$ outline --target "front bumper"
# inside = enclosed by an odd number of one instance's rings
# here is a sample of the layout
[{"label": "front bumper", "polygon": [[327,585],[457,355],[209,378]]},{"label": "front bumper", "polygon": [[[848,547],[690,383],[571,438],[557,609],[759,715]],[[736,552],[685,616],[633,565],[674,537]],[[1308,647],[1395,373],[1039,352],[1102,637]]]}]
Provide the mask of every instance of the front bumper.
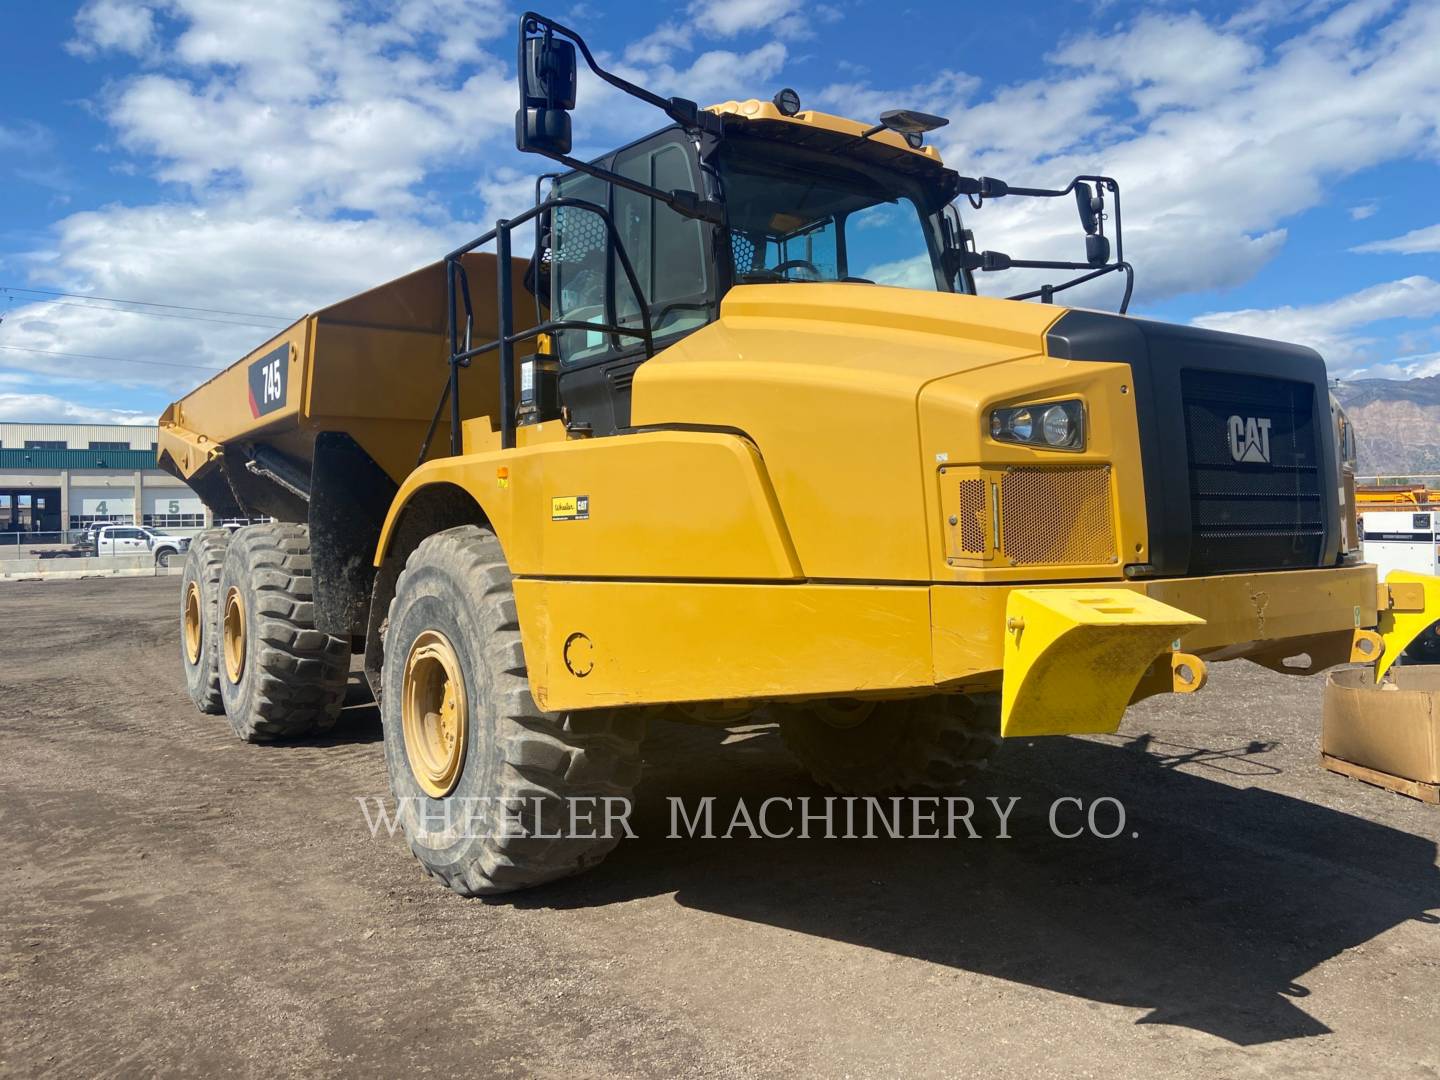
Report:
[{"label": "front bumper", "polygon": [[[822,698],[897,698],[944,692],[1000,691],[1019,702],[1022,690],[1042,692],[1006,732],[1030,734],[1113,731],[1129,701],[1182,685],[1187,664],[1194,682],[1203,681],[1204,661],[1240,657],[1300,675],[1351,660],[1360,639],[1390,659],[1440,615],[1440,579],[1377,585],[1374,566],[1362,566],[1135,581],[1022,585],[604,581],[515,578],[514,587],[532,692],[543,709],[556,710],[690,702]],[[1013,618],[1035,622],[1040,609],[1050,628],[1023,641],[1031,653],[1016,657]],[[1310,666],[1297,668],[1281,662],[1302,652],[1312,657]],[[582,642],[591,661],[577,666],[572,655],[575,642]],[[1083,713],[1070,707],[1075,701],[1092,703]],[[1048,636],[1051,647],[1032,649]]]},{"label": "front bumper", "polygon": [[[1103,589],[1138,593],[1204,621],[1178,635],[1185,651],[1209,659],[1226,659],[1264,652],[1276,642],[1374,627],[1377,619],[1377,583],[1375,567],[1365,564],[1319,570],[1298,570],[1105,583]],[[967,685],[995,680],[1003,668],[1006,628],[1006,608],[1015,586],[936,586],[931,589],[936,685]],[[1042,593],[1051,589],[1095,591],[1076,582],[1023,586],[1025,593]]]},{"label": "front bumper", "polygon": [[1139,583],[1129,586],[1013,588],[1006,597],[1001,647],[1002,733],[1007,736],[1115,731],[1127,704],[1160,691],[1193,692],[1205,684],[1206,660],[1243,657],[1285,673],[1308,674],[1344,662],[1373,662],[1379,678],[1405,647],[1440,617],[1440,578],[1394,572],[1378,587],[1373,566],[1364,565],[1323,571],[1274,572]]}]

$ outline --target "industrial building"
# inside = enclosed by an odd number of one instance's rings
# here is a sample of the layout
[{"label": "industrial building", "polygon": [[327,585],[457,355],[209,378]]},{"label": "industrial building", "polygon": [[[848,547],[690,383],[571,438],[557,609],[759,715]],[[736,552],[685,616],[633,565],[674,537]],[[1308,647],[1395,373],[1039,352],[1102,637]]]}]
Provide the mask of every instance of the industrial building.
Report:
[{"label": "industrial building", "polygon": [[174,477],[156,468],[156,427],[148,426],[0,422],[0,532],[55,532],[81,528],[96,522],[135,523],[168,530],[201,528],[212,523],[200,497]]}]

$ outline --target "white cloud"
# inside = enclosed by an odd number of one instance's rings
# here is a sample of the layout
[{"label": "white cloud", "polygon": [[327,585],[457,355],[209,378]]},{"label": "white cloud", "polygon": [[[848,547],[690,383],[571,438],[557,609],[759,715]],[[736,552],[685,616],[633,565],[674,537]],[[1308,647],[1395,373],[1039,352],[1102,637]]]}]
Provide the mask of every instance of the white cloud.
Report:
[{"label": "white cloud", "polygon": [[114,51],[140,56],[148,55],[155,46],[154,5],[127,0],[91,0],[75,18],[76,36],[67,46],[68,50],[77,55],[91,57],[105,51]]},{"label": "white cloud", "polygon": [[21,121],[11,125],[0,123],[0,151],[21,156],[31,156],[50,152],[54,147],[54,134],[47,128],[32,121]]},{"label": "white cloud", "polygon": [[638,65],[657,65],[669,63],[675,53],[690,50],[693,37],[690,27],[665,22],[649,34],[631,43],[625,48],[624,57],[627,63]]},{"label": "white cloud", "polygon": [[1373,355],[1376,339],[1356,332],[1387,319],[1428,319],[1440,314],[1440,282],[1419,275],[1377,285],[1330,301],[1308,306],[1285,306],[1264,310],[1250,309],[1202,314],[1191,321],[1196,326],[1298,343],[1319,350],[1334,374],[1351,373],[1385,360]]},{"label": "white cloud", "polygon": [[[951,109],[956,103],[969,97],[982,84],[978,77],[946,68],[930,80],[897,90],[874,88],[863,82],[829,84],[820,91],[818,101],[821,106],[838,110],[855,119],[875,119],[884,111],[896,108],[909,108],[933,112]],[[971,123],[968,116],[964,122]]]},{"label": "white cloud", "polygon": [[1404,254],[1435,253],[1440,252],[1440,224],[1413,230],[1399,237],[1366,243],[1350,250],[1363,253],[1393,253]]},{"label": "white cloud", "polygon": [[1349,208],[1348,213],[1352,220],[1365,220],[1373,216],[1378,210],[1378,206],[1374,201],[1369,203],[1361,204]]},{"label": "white cloud", "polygon": [[1263,55],[1260,48],[1244,37],[1212,28],[1199,14],[1192,12],[1179,16],[1149,14],[1141,17],[1130,30],[1110,35],[1087,34],[1057,51],[1051,59],[1067,68],[1098,71],[1116,79],[1129,90],[1132,101],[1142,115],[1151,115],[1166,107],[1196,108],[1208,105],[1247,86]]},{"label": "white cloud", "polygon": [[[454,244],[454,236],[406,221],[322,220],[296,213],[257,217],[231,209],[182,206],[154,206],[73,214],[59,223],[56,247],[43,255],[46,278],[66,283],[68,291],[115,297],[162,298],[168,303],[272,314],[288,320],[432,261]],[[219,368],[264,341],[273,331],[255,326],[226,326],[183,318],[156,318],[109,308],[32,303],[6,313],[3,343],[13,347]],[[182,393],[203,377],[203,372],[148,364],[124,364],[5,350],[0,361],[9,368]],[[470,235],[482,230],[474,225],[461,227]]]},{"label": "white cloud", "polygon": [[1401,380],[1432,376],[1440,374],[1440,352],[1428,353],[1399,357],[1392,361],[1383,363],[1373,363],[1350,374],[1351,378],[1371,378]]},{"label": "white cloud", "polygon": [[768,29],[782,37],[805,37],[811,34],[810,23],[815,20],[832,21],[836,16],[835,10],[823,4],[806,5],[800,0],[694,0],[687,9],[696,26],[705,33],[721,37],[733,37],[741,33]]},{"label": "white cloud", "polygon": [[[1044,79],[983,89],[957,76],[952,93],[940,93],[929,109],[955,120],[933,137],[949,164],[970,175],[995,175],[1016,183],[1057,187],[1079,172],[1114,175],[1121,183],[1126,224],[1126,254],[1137,267],[1137,304],[1244,283],[1284,246],[1287,220],[1324,201],[1334,179],[1398,158],[1440,153],[1440,81],[1434,77],[1434,57],[1440,53],[1440,5],[1419,2],[1404,8],[1384,27],[1373,26],[1383,7],[1354,3],[1307,27],[1317,9],[1272,2],[1229,30],[1196,14],[1150,13],[1112,33],[1089,35],[1060,47],[1050,58],[1059,70]],[[1079,236],[1071,207],[1003,199],[970,216],[979,244],[1019,256],[1075,259]],[[825,103],[837,111],[872,116],[881,101],[901,103],[909,91],[881,91],[864,84],[836,84],[824,91]],[[1288,40],[1264,54],[1244,29],[1300,21]]]},{"label": "white cloud", "polygon": [[[338,2],[233,4],[226,0],[175,0],[174,13],[190,20],[170,50],[170,71],[142,74],[117,87],[105,110],[123,148],[160,159],[158,178],[184,184],[201,199],[242,194],[252,206],[272,210],[300,205],[366,212],[418,209],[426,201],[415,190],[431,169],[477,160],[481,148],[510,130],[515,90],[502,60],[477,50],[474,41],[494,28],[495,8],[480,2],[467,8],[448,1],[400,5],[383,21],[346,20]],[[418,18],[420,8],[431,11],[433,22]]]},{"label": "white cloud", "polygon": [[135,410],[121,410],[91,407],[47,394],[0,392],[0,421],[29,421],[36,422],[59,421],[78,423],[143,425],[155,423],[155,417]]}]

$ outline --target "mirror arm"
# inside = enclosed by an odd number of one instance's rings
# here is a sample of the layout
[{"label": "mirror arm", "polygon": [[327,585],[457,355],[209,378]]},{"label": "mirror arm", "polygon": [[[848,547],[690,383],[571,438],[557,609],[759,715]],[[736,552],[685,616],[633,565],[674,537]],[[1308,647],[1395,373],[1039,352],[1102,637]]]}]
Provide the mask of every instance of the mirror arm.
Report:
[{"label": "mirror arm", "polygon": [[627,94],[659,109],[682,126],[703,131],[721,127],[720,117],[701,110],[695,101],[677,97],[663,98],[646,89],[602,68],[579,33],[547,17],[527,10],[520,18],[519,52],[517,58],[517,70],[524,70],[524,44],[528,34],[545,31],[563,36],[575,44],[591,71],[603,81]]},{"label": "mirror arm", "polygon": [[[1133,294],[1134,276],[1133,268],[1129,263],[1118,262],[1089,272],[1057,285],[1046,285],[1034,290],[1005,297],[1010,300],[1027,300],[1041,297],[1048,303],[1053,294],[1087,282],[1109,273],[1123,271],[1126,276],[1126,285],[1118,310],[1121,315],[1126,314]],[[1052,264],[1060,267],[1064,264]],[[1023,265],[1017,262],[1013,265]]]}]

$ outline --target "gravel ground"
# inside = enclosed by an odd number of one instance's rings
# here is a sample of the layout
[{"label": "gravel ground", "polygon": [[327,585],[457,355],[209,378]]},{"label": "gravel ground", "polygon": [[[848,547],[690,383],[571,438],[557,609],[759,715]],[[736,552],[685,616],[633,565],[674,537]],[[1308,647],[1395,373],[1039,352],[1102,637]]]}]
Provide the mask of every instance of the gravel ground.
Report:
[{"label": "gravel ground", "polygon": [[[1409,1076],[1440,1076],[1440,810],[1327,773],[1317,766],[1322,679],[1280,676],[1241,662],[1217,666],[1204,693],[1133,708],[1118,736],[1010,744],[975,795],[977,840],[669,839],[669,798],[714,795],[717,829],[738,798],[821,796],[784,754],[772,729],[703,730],[657,723],[646,745],[647,773],[632,822],[637,834],[592,874],[499,903],[460,900],[427,880],[398,837],[371,838],[356,799],[386,792],[378,715],[357,677],[335,738],[288,747],[247,747],[187,702],[177,659],[175,581],[128,579],[0,585],[0,1073],[18,1075],[221,1074],[583,1076],[1351,1076],[1404,1068]],[[1114,839],[1054,837],[1046,818],[1056,798],[1123,802],[1126,825]],[[985,797],[1017,802],[1003,839]],[[1115,806],[1101,803],[1096,823],[1110,832]],[[1066,802],[1060,825],[1084,822]]]}]

